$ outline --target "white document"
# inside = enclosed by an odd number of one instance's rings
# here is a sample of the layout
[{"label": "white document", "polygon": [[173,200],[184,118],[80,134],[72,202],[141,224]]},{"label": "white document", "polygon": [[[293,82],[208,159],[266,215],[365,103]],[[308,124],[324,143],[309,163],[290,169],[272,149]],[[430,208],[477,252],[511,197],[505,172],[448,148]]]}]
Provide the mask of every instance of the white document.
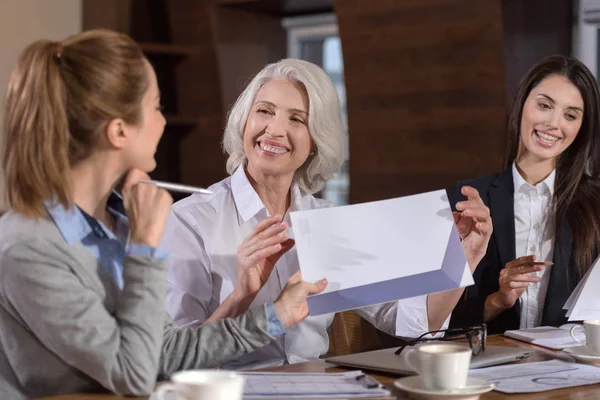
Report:
[{"label": "white document", "polygon": [[323,293],[309,297],[309,311],[311,315],[330,313],[448,290],[474,284],[462,248],[445,190],[440,190],[417,195],[347,206],[296,212],[291,212],[291,220],[300,266],[304,281],[315,281],[324,277],[328,279],[328,286]]},{"label": "white document", "polygon": [[597,294],[600,293],[600,257],[599,257],[578,284],[565,304],[563,308],[567,310],[566,315],[569,321],[579,321],[591,319],[600,319],[600,296]]},{"label": "white document", "polygon": [[390,391],[383,388],[381,384],[359,371],[352,371],[343,373],[288,373],[266,372],[250,372],[242,373],[245,379],[244,399],[269,399],[292,398],[355,398],[366,397],[370,398],[390,395]]},{"label": "white document", "polygon": [[495,384],[495,390],[504,393],[531,393],[592,384],[600,383],[600,368],[592,366],[556,360],[516,364],[478,369],[469,371],[469,376],[483,379]]},{"label": "white document", "polygon": [[[576,324],[566,324],[559,327],[543,326],[525,329],[513,330],[509,330],[503,333],[505,336],[537,345],[556,350],[561,350],[568,347],[578,346],[582,344],[575,341],[570,334],[570,328]],[[581,340],[585,343],[585,334],[579,329],[575,334],[577,338]]]}]

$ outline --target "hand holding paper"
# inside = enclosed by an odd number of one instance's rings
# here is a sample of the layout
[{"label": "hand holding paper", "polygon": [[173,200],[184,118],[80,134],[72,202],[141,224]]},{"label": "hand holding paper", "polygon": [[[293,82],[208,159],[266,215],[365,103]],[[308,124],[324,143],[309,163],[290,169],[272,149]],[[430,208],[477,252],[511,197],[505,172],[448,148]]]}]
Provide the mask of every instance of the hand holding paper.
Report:
[{"label": "hand holding paper", "polygon": [[306,318],[309,313],[307,300],[307,296],[320,293],[327,287],[327,279],[322,279],[314,283],[303,282],[301,272],[299,271],[290,277],[285,287],[274,304],[275,309],[280,320],[285,329],[292,326]]},{"label": "hand holding paper", "polygon": [[457,213],[453,213],[454,219],[462,244],[466,258],[472,273],[487,251],[487,246],[492,233],[493,229],[489,208],[483,203],[478,191],[474,188],[467,186],[461,188],[461,193],[466,196],[468,200],[456,203],[456,209],[463,212]]},{"label": "hand holding paper", "polygon": [[[311,316],[392,301],[461,287],[473,283],[470,271],[467,267],[464,252],[445,191],[440,190],[417,195],[368,203],[324,209],[291,212],[291,220],[302,274],[306,281],[313,282],[324,277],[330,282],[324,293],[308,298]],[[487,246],[487,238],[491,232],[476,226],[481,220],[464,226],[470,248],[475,250],[477,244]],[[469,218],[486,219],[484,215],[469,216]],[[468,209],[475,209],[477,204],[470,203]]]}]

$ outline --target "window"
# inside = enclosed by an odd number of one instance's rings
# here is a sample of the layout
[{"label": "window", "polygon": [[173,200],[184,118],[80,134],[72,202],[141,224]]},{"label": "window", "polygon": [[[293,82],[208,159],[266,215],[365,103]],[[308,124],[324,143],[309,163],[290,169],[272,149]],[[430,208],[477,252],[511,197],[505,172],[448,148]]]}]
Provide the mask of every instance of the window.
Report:
[{"label": "window", "polygon": [[[320,66],[328,73],[337,89],[346,135],[347,134],[346,94],[345,90],[342,51],[335,16],[332,14],[315,15],[285,18],[282,23],[287,32],[288,40],[288,57],[305,60]],[[327,183],[320,196],[339,205],[348,204],[349,175],[348,170],[348,149],[345,149],[345,161],[340,172]]]},{"label": "window", "polygon": [[582,61],[592,72],[596,77],[600,76],[598,69],[600,66],[600,51],[599,47],[600,41],[600,0],[581,0],[575,2],[574,19],[573,39],[572,48],[573,56]]}]

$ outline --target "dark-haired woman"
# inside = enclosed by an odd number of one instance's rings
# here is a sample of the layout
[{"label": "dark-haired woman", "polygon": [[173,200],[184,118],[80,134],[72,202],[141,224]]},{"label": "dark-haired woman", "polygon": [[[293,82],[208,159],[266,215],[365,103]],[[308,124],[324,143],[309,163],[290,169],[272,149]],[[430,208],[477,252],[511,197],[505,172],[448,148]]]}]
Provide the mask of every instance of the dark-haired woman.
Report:
[{"label": "dark-haired woman", "polygon": [[559,325],[566,322],[564,304],[574,288],[596,258],[600,241],[600,180],[599,115],[600,105],[598,84],[592,73],[579,60],[557,54],[542,60],[529,71],[519,85],[509,110],[505,164],[505,172],[459,183],[449,192],[452,205],[461,198],[460,189],[464,184],[475,187],[491,211],[494,229],[486,254],[474,273],[475,285],[468,288],[453,312],[450,326],[463,326],[486,321],[489,333],[501,333],[507,330],[528,328],[544,325]]}]

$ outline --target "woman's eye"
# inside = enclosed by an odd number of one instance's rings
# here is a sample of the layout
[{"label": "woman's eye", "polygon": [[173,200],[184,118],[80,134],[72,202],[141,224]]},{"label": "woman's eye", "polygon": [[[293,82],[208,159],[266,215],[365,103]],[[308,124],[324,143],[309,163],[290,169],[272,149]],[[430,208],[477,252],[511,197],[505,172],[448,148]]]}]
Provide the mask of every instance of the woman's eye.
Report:
[{"label": "woman's eye", "polygon": [[565,116],[568,121],[572,121],[576,120],[577,117],[575,115],[571,114],[566,114],[566,116]]},{"label": "woman's eye", "polygon": [[538,103],[539,107],[543,109],[550,109],[550,106],[546,103]]}]

